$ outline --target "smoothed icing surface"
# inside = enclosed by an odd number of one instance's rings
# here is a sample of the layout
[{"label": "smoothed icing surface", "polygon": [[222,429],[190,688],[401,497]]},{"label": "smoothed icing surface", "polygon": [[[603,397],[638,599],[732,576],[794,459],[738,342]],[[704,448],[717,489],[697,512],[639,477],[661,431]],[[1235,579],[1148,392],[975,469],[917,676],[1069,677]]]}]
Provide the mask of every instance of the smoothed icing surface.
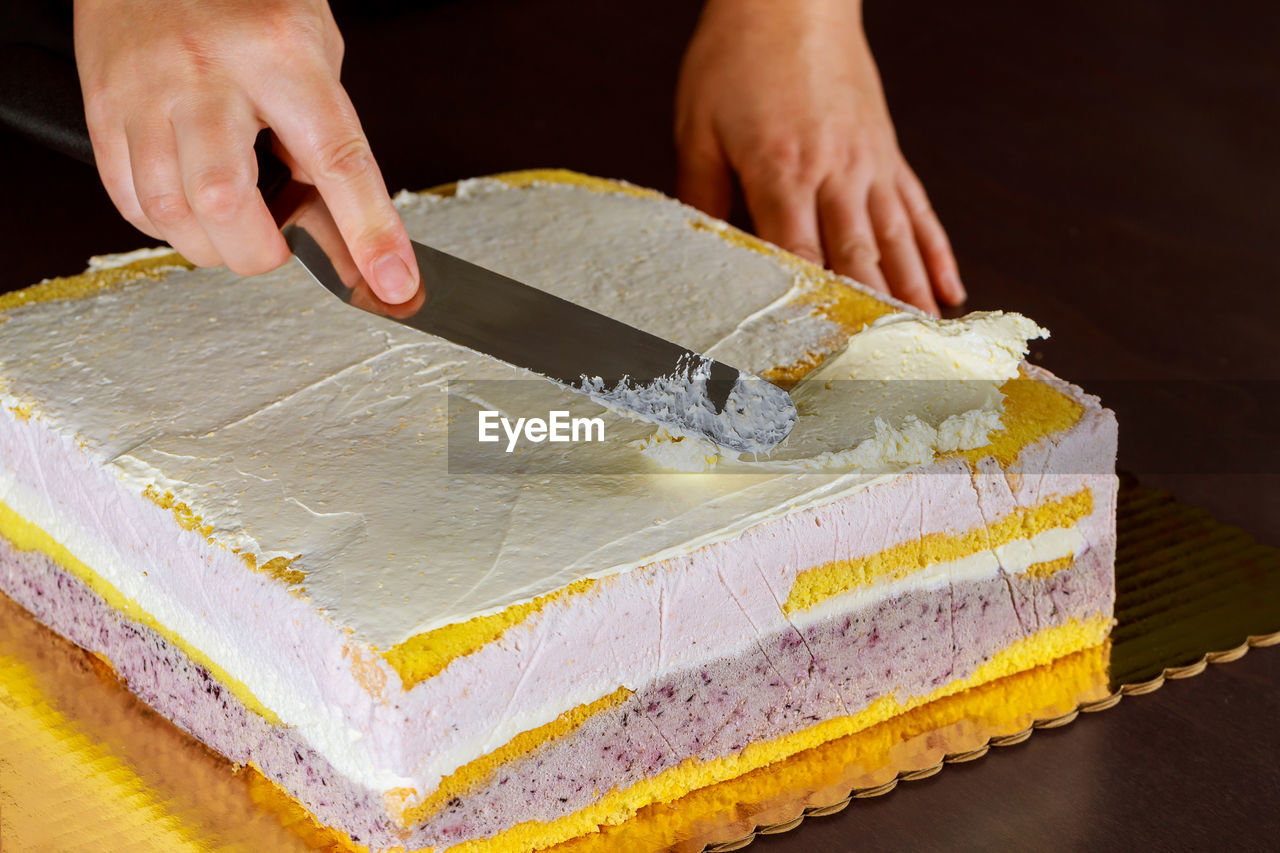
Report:
[{"label": "smoothed icing surface", "polygon": [[[532,599],[586,576],[604,576],[734,536],[755,523],[834,498],[927,459],[908,456],[830,471],[745,470],[674,476],[629,445],[649,439],[654,430],[502,363],[339,304],[293,263],[271,274],[244,280],[224,270],[176,271],[157,281],[127,282],[93,298],[18,307],[0,317],[0,395],[7,406],[27,406],[47,425],[71,435],[138,492],[150,487],[189,506],[215,540],[253,556],[258,563],[293,557],[307,597],[360,640],[385,650],[425,631]],[[568,185],[509,186],[497,180],[465,181],[451,198],[400,196],[401,213],[412,236],[754,373],[788,367],[834,351],[848,338],[840,324],[813,309],[813,284],[786,264],[725,240],[699,213],[645,194],[603,193]],[[447,446],[448,421],[488,407],[536,412],[557,408],[606,418],[606,442],[525,448],[542,473],[522,477],[478,473]],[[954,447],[964,447],[993,424],[957,425]],[[491,379],[523,380],[492,398]],[[448,391],[465,404],[451,412]]]}]

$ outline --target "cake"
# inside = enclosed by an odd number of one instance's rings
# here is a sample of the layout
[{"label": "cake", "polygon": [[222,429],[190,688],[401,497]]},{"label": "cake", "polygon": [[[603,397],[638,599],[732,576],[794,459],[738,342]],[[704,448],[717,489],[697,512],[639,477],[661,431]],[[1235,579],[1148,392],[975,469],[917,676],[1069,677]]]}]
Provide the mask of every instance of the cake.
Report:
[{"label": "cake", "polygon": [[[525,172],[396,199],[413,237],[790,387],[801,415],[793,435],[769,457],[733,457],[694,437],[672,435],[517,369],[345,305],[324,293],[296,263],[249,280],[222,270],[188,270],[177,256],[154,251],[97,261],[87,273],[0,297],[0,589],[58,633],[105,659],[138,697],[233,762],[254,767],[326,825],[368,849],[534,850],[623,821],[642,807],[753,771],[934,700],[1105,642],[1114,598],[1115,420],[1094,398],[1022,360],[1036,324],[1012,314],[934,321],[648,190],[563,172]],[[602,442],[476,444],[478,412],[563,411],[604,421]]]}]

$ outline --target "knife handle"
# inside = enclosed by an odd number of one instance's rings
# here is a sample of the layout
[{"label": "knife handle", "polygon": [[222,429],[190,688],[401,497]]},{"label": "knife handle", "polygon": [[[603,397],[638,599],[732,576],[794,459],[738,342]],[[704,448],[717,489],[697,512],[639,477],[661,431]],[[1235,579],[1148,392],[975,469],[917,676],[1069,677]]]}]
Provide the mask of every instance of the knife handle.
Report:
[{"label": "knife handle", "polygon": [[[45,147],[91,166],[96,166],[86,121],[80,83],[73,59],[69,56],[26,44],[0,45],[0,120]],[[258,188],[277,222],[284,222],[300,198],[298,193],[286,193],[291,183],[290,169],[273,153],[271,131],[265,128],[257,136],[254,147],[258,168]]]}]

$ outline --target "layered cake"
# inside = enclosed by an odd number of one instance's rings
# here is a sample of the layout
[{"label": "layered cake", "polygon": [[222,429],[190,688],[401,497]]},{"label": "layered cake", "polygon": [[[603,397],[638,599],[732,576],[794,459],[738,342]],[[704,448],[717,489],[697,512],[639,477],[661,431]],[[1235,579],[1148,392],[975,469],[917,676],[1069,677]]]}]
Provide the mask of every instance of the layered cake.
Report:
[{"label": "layered cake", "polygon": [[[1045,332],[1017,315],[987,314],[936,322],[650,191],[567,173],[540,171],[483,179],[396,200],[413,237],[792,388],[800,416],[792,435],[768,456],[734,456],[696,437],[669,434],[511,366],[344,305],[320,289],[297,264],[248,280],[221,270],[188,270],[176,256],[150,252],[98,262],[89,272],[0,297],[0,589],[45,624],[104,659],[141,699],[235,763],[253,766],[323,823],[368,849],[534,850],[620,822],[644,807],[764,767],[931,701],[1105,642],[1114,599],[1115,418],[1092,397],[1022,360],[1029,340]],[[600,440],[479,442],[476,427],[484,411],[515,419],[558,412],[602,424]]]},{"label": "layered cake", "polygon": [[[43,629],[7,597],[0,595],[0,795],[4,805],[3,840],[15,850],[61,850],[70,838],[82,843],[111,838],[100,846],[114,850],[206,853],[211,850],[289,851],[346,849],[328,830],[314,823],[297,804],[250,767],[233,774],[213,752],[193,748],[189,737],[145,713],[102,663]],[[1109,697],[1108,648],[1105,644],[937,700],[860,731],[725,782],[703,788],[673,802],[650,805],[632,819],[556,846],[557,853],[664,850],[701,853],[704,844],[738,841],[758,824],[776,824],[798,815],[804,807],[827,806],[857,791],[880,790],[900,773],[915,773],[948,756],[962,757],[996,737],[1015,735],[1037,721],[1052,721],[1084,704]]]}]

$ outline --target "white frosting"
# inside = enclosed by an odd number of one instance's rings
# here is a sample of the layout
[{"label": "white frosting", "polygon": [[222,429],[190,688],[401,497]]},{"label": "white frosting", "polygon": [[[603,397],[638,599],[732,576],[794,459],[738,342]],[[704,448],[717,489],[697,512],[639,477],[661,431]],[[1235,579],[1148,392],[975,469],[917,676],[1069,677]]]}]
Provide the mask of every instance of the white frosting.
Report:
[{"label": "white frosting", "polygon": [[[510,399],[462,403],[506,411],[563,409],[607,418],[605,443],[521,447],[515,453],[548,473],[522,477],[473,473],[465,453],[447,448],[447,386],[464,395],[470,380],[528,378],[527,373],[337,303],[292,263],[271,274],[244,280],[224,270],[177,271],[160,281],[132,283],[94,298],[37,304],[0,315],[0,398],[9,405],[28,404],[45,425],[77,438],[129,488],[170,490],[213,528],[214,538],[264,559],[295,555],[311,601],[361,641],[383,649],[421,632],[523,601],[584,576],[605,576],[735,536],[749,526],[803,506],[828,501],[931,457],[931,450],[980,438],[991,422],[962,413],[962,423],[919,421],[940,433],[936,439],[906,420],[884,436],[858,412],[834,415],[830,429],[806,433],[805,442],[862,435],[900,450],[849,457],[840,471],[790,471],[772,466],[693,476],[668,475],[628,444],[650,438],[654,427],[618,417],[546,381],[510,383]],[[819,341],[834,350],[838,326],[803,306],[795,275],[776,261],[723,241],[700,215],[680,205],[559,185],[513,190],[495,181],[475,181],[449,199],[401,195],[401,212],[412,236],[730,363],[752,371],[803,360]],[[929,330],[950,342],[961,377],[983,368],[978,320],[952,327],[913,318],[872,326],[861,340],[880,340],[883,353]],[[752,363],[751,352],[768,352],[770,364]]]},{"label": "white frosting", "polygon": [[937,320],[913,314],[888,314],[853,336],[845,347],[801,380],[791,392],[802,418],[795,431],[773,456],[779,460],[807,460],[825,467],[867,467],[879,459],[925,463],[937,452],[985,445],[988,432],[997,426],[1002,400],[999,386],[1016,375],[1030,338],[1048,336],[1048,332],[1021,315],[986,311],[955,320]]},{"label": "white frosting", "polygon": [[[908,313],[886,315],[849,338],[845,346],[800,381],[791,392],[800,417],[787,440],[764,458],[743,456],[726,462],[726,466],[773,470],[875,470],[928,464],[939,453],[985,446],[991,431],[999,428],[1003,398],[999,387],[1014,376],[1027,351],[1027,340],[1049,333],[1021,315],[985,311],[954,320],[939,320]],[[673,435],[660,431],[641,445],[641,451],[664,467],[684,471],[706,471],[722,461],[716,448],[701,442],[675,444]]]}]

